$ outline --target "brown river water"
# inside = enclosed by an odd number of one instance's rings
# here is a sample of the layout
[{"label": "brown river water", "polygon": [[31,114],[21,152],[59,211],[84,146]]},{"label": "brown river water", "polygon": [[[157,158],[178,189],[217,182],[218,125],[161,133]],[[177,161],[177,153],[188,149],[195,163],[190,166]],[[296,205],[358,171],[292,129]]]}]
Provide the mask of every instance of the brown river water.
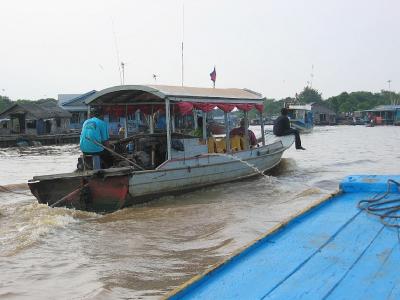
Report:
[{"label": "brown river water", "polygon": [[62,208],[50,208],[45,205],[39,205],[24,185],[32,176],[73,171],[80,151],[77,145],[71,145],[22,149],[0,149],[0,184],[15,192],[0,192],[0,299],[157,299],[187,280],[226,258],[236,250],[252,241],[275,225],[336,190],[341,179],[350,174],[400,174],[400,127],[335,126],[315,128],[313,133],[302,136],[304,151],[296,151],[293,147],[285,152],[281,163],[270,173],[267,181],[261,177],[202,189],[186,194],[161,198],[144,205],[129,208],[107,215],[101,215]]}]

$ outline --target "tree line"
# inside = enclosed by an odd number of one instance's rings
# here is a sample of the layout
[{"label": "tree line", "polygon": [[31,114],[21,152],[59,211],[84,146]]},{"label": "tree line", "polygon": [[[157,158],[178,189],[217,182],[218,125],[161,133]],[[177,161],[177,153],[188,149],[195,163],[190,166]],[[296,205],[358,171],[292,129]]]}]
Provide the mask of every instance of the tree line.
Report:
[{"label": "tree line", "polygon": [[400,93],[397,93],[383,90],[378,93],[374,93],[365,91],[350,92],[352,93],[342,92],[341,94],[324,99],[322,98],[322,94],[316,89],[306,86],[302,92],[294,97],[288,97],[280,100],[268,99],[265,102],[265,112],[268,116],[279,114],[280,109],[284,106],[285,103],[307,104],[312,103],[321,103],[338,114],[351,113],[358,111],[371,109],[379,105],[389,105],[399,103],[400,105]]}]

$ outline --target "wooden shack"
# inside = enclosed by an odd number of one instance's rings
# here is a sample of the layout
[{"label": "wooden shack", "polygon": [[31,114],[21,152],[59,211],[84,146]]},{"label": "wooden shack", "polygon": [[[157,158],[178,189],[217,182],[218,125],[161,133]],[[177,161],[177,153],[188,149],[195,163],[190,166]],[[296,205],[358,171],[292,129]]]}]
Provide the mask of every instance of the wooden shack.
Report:
[{"label": "wooden shack", "polygon": [[12,135],[16,134],[39,135],[51,134],[66,133],[69,131],[69,123],[72,115],[52,102],[46,102],[38,104],[33,102],[31,103],[17,103],[0,113],[0,118],[1,122],[0,127],[0,135]]}]

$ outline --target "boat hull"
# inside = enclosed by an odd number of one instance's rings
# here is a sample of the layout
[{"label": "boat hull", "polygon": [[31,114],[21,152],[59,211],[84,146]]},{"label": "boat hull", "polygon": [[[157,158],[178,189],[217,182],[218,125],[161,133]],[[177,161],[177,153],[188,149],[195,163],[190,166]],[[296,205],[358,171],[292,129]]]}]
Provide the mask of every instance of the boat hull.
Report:
[{"label": "boat hull", "polygon": [[129,206],[145,202],[157,197],[165,195],[186,192],[207,186],[228,182],[259,175],[275,166],[280,162],[283,152],[292,145],[294,140],[294,136],[284,136],[266,146],[251,149],[234,153],[230,155],[220,154],[206,154],[188,158],[175,159],[167,161],[155,170],[141,171],[135,171],[129,168],[111,169],[88,172],[84,174],[64,174],[36,177],[27,184],[40,203],[44,203],[50,206],[64,206],[77,209],[99,212],[111,212]]},{"label": "boat hull", "polygon": [[[391,204],[399,198],[400,176],[378,176],[349,176],[341,184],[341,192],[316,202],[306,209],[274,227],[268,232],[220,263],[190,280],[166,296],[166,299],[321,299],[400,299],[400,272],[400,250],[398,243],[398,228],[392,228],[381,222],[380,218],[359,209],[359,201],[367,199],[378,199],[377,194]],[[395,180],[397,184],[387,185]],[[398,224],[395,220],[391,226]]]}]

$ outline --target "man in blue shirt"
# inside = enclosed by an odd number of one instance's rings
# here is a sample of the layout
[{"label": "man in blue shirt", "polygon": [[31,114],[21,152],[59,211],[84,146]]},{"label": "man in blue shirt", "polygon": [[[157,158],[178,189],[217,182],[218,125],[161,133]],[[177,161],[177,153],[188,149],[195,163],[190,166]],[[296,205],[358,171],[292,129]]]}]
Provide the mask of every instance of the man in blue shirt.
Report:
[{"label": "man in blue shirt", "polygon": [[112,163],[112,158],[108,150],[105,149],[102,145],[107,147],[109,144],[109,135],[107,123],[100,119],[100,115],[101,115],[99,110],[94,109],[90,112],[93,117],[84,122],[83,125],[80,137],[80,148],[84,155],[99,155],[104,169],[105,168],[110,167]]}]

